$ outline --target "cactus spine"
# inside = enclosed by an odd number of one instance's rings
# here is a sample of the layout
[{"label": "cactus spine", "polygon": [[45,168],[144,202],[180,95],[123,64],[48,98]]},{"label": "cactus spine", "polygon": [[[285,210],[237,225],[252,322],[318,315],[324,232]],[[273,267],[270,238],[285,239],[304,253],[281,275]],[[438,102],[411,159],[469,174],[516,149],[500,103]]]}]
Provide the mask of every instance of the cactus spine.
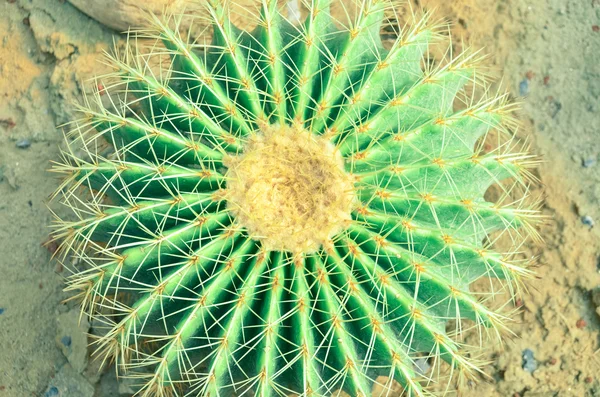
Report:
[{"label": "cactus spine", "polygon": [[[155,32],[139,34],[158,40],[149,55],[130,45],[124,54],[108,57],[115,73],[105,77],[112,102],[98,93],[80,109],[84,116],[69,133],[69,146],[53,169],[66,176],[56,195],[75,213],[75,220],[58,219],[54,236],[61,241],[62,254],[80,262],[67,286],[82,302],[83,311],[105,325],[107,331],[94,343],[106,360],[114,360],[121,375],[139,378],[140,396],[338,395],[342,390],[352,396],[370,396],[375,383],[388,395],[398,384],[407,396],[427,396],[430,376],[414,370],[417,357],[468,374],[478,370],[477,363],[466,356],[459,338],[464,328],[502,330],[504,315],[487,306],[499,290],[512,290],[530,271],[511,256],[494,250],[496,239],[508,235],[515,250],[531,232],[537,213],[525,204],[533,157],[517,149],[511,134],[514,124],[505,95],[488,94],[475,54],[464,53],[434,67],[426,62],[429,46],[441,36],[428,17],[401,31],[389,47],[384,46],[379,34],[392,6],[383,0],[363,0],[355,17],[342,29],[332,22],[329,0],[313,0],[303,23],[288,22],[273,0],[262,0],[256,30],[242,31],[229,22],[227,6],[215,1],[207,9],[213,28],[212,42],[192,42],[158,19]],[[500,280],[486,293],[470,292],[470,285],[481,279]],[[501,187],[497,202],[486,202],[484,194],[492,184]],[[490,150],[483,150],[492,135],[499,144]],[[470,90],[484,91],[477,101]],[[165,55],[155,67],[151,59]]]}]

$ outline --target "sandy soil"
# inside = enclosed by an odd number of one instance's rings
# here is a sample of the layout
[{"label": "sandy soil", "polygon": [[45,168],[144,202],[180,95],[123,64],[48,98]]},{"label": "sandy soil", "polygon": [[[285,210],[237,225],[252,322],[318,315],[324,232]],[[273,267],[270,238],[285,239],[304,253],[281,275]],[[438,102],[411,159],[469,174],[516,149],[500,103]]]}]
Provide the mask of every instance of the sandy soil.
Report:
[{"label": "sandy soil", "polygon": [[[420,6],[437,8],[437,13],[454,25],[453,34],[476,47],[485,47],[489,61],[515,98],[522,98],[523,108],[519,115],[525,126],[519,136],[532,142],[533,150],[545,159],[538,171],[544,190],[543,213],[553,219],[540,229],[547,245],[528,244],[523,255],[539,257],[538,279],[530,282],[530,291],[516,303],[522,308],[512,325],[515,336],[483,352],[491,364],[485,369],[490,376],[460,389],[463,396],[600,396],[600,309],[600,242],[598,230],[581,221],[586,216],[600,224],[600,27],[600,0],[420,0]],[[103,71],[104,66],[96,61],[103,50],[108,49],[119,36],[85,16],[67,2],[59,0],[0,0],[0,397],[45,396],[62,396],[103,397],[132,394],[126,385],[117,386],[112,371],[99,377],[96,364],[88,359],[84,343],[88,324],[78,325],[76,313],[60,301],[66,297],[61,291],[65,271],[50,260],[49,247],[43,247],[52,217],[44,204],[57,183],[47,172],[51,160],[57,158],[62,134],[57,126],[71,120],[71,103],[90,87],[82,82]],[[532,351],[538,367],[531,374],[523,369],[522,354],[526,348]]]}]

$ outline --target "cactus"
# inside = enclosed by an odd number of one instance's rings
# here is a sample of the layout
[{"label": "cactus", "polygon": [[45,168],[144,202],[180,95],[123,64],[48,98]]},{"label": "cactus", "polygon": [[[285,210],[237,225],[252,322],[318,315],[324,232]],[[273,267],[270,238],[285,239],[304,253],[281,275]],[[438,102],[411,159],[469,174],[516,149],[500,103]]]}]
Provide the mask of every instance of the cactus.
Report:
[{"label": "cactus", "polygon": [[[75,214],[66,220],[58,216],[53,235],[59,241],[61,257],[76,263],[66,288],[103,330],[92,343],[102,360],[115,362],[120,375],[138,379],[140,396],[335,395],[368,396],[376,386],[386,395],[429,396],[434,375],[473,374],[480,370],[462,336],[467,328],[483,334],[502,334],[507,317],[494,298],[503,292],[513,293],[530,273],[527,262],[513,256],[529,234],[535,236],[537,213],[527,198],[535,159],[517,144],[513,134],[516,126],[507,96],[490,91],[477,51],[445,56],[443,61],[430,63],[430,45],[443,41],[441,31],[428,14],[395,33],[385,46],[380,31],[389,29],[393,7],[383,0],[363,0],[346,25],[333,23],[329,0],[313,0],[303,22],[287,20],[274,0],[263,0],[257,12],[258,26],[249,33],[229,23],[228,7],[215,0],[206,8],[213,27],[212,40],[188,40],[168,21],[155,20],[156,30],[139,33],[123,52],[107,56],[115,71],[103,78],[105,91],[99,91],[80,108],[83,115],[70,130],[62,158],[52,168],[65,177],[55,196]],[[422,374],[415,366],[416,359],[427,359],[436,374]],[[483,195],[496,185],[497,201],[487,201]],[[470,291],[477,280],[485,280],[485,292]],[[148,49],[136,41],[141,39],[156,40]],[[503,251],[498,248],[501,239],[510,246]]]}]

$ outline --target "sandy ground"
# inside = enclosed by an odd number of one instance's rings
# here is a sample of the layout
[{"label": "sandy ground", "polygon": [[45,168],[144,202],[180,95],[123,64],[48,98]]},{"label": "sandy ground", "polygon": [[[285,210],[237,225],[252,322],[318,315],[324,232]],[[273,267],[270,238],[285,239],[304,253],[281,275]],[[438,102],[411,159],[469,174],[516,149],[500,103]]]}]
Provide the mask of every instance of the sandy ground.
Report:
[{"label": "sandy ground", "polygon": [[[490,376],[460,389],[463,396],[600,396],[600,309],[600,242],[598,230],[582,222],[582,217],[600,223],[600,14],[600,0],[420,0],[420,6],[437,8],[436,15],[445,17],[454,26],[453,34],[490,54],[489,62],[516,99],[522,97],[523,108],[519,115],[525,125],[519,136],[532,142],[533,150],[546,160],[537,170],[544,189],[543,213],[553,218],[540,229],[547,245],[528,244],[523,255],[539,257],[538,279],[529,283],[531,289],[517,303],[522,309],[512,325],[515,336],[483,352],[491,364],[485,369]],[[71,120],[71,103],[90,87],[82,83],[105,68],[95,60],[120,37],[84,15],[62,0],[0,0],[0,397],[44,396],[105,397],[132,394],[126,385],[117,386],[112,371],[99,377],[95,362],[88,360],[84,343],[87,324],[77,325],[77,315],[61,300],[66,297],[61,290],[65,272],[50,259],[50,251],[43,246],[52,217],[44,204],[57,183],[47,171],[50,161],[57,158],[62,133],[58,126]],[[532,350],[537,366],[532,373],[523,370],[523,350]]]}]

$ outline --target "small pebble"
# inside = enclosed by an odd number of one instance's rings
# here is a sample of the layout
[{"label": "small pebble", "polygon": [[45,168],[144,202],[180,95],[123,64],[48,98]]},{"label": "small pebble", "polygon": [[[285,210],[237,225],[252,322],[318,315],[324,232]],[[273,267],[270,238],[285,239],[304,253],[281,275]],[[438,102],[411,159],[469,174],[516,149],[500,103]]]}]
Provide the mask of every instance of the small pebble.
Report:
[{"label": "small pebble", "polygon": [[50,387],[46,393],[45,393],[44,397],[58,397],[60,394],[58,388],[54,387]]},{"label": "small pebble", "polygon": [[590,376],[589,376],[585,378],[584,381],[587,384],[589,384],[593,382],[593,378]]},{"label": "small pebble", "polygon": [[585,225],[590,227],[591,228],[595,227],[594,226],[594,221],[592,217],[588,215],[586,215],[581,218],[581,222]]},{"label": "small pebble", "polygon": [[549,359],[548,364],[552,366],[555,365],[556,365],[557,361],[557,359],[553,357]]},{"label": "small pebble", "polygon": [[31,145],[31,141],[27,139],[24,139],[17,141],[16,146],[17,148],[22,149],[26,149],[30,147]]},{"label": "small pebble", "polygon": [[544,76],[543,80],[543,84],[546,85],[548,85],[550,81],[550,76]]},{"label": "small pebble", "polygon": [[517,298],[514,303],[515,307],[518,307],[519,308],[523,306],[523,300],[521,298]]},{"label": "small pebble", "polygon": [[[48,237],[41,245],[47,249],[51,254],[53,254],[58,250],[59,246],[58,242],[50,237]],[[59,263],[58,261],[57,264]]]},{"label": "small pebble", "polygon": [[102,96],[106,94],[106,91],[104,85],[101,83],[98,83],[97,85],[98,93],[101,97]]},{"label": "small pebble", "polygon": [[61,343],[66,347],[70,347],[72,342],[72,340],[70,336],[63,336],[61,339]]},{"label": "small pebble", "polygon": [[556,118],[556,117],[562,108],[562,104],[557,100],[555,100],[553,96],[548,96],[547,99],[549,101],[550,109],[549,108],[550,112],[552,118]]},{"label": "small pebble", "polygon": [[525,78],[519,84],[519,92],[521,96],[525,96],[529,94],[529,79]]},{"label": "small pebble", "polygon": [[583,319],[578,319],[576,323],[576,327],[579,329],[585,328],[587,324],[585,320]]},{"label": "small pebble", "polygon": [[593,166],[595,164],[596,160],[593,158],[589,158],[587,159],[583,159],[582,162],[582,166],[585,168],[589,168]]},{"label": "small pebble", "polygon": [[529,349],[525,349],[522,353],[522,367],[526,372],[530,373],[534,372],[537,368],[537,362],[535,358],[534,359],[534,354],[532,350]]},{"label": "small pebble", "polygon": [[6,118],[8,119],[0,119],[0,126],[2,126],[8,129],[11,129],[15,127],[16,126],[16,122],[11,118]]}]

